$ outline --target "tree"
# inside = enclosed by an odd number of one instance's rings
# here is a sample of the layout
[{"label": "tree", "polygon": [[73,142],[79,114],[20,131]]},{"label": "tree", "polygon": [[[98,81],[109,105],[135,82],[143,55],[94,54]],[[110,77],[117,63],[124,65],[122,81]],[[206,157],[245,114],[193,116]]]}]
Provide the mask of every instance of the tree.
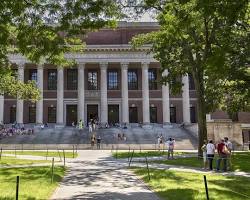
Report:
[{"label": "tree", "polygon": [[8,58],[8,54],[13,53],[19,53],[25,56],[29,60],[34,63],[41,63],[45,62],[61,66],[73,65],[73,61],[65,60],[64,53],[71,51],[81,51],[84,46],[84,35],[89,31],[93,31],[105,27],[114,27],[117,20],[121,15],[115,1],[111,0],[35,0],[20,0],[16,1],[2,0],[0,4],[0,92],[21,98],[37,100],[39,97],[39,92],[36,88],[35,83],[31,82],[26,84],[22,83],[11,76],[10,63]]},{"label": "tree", "polygon": [[249,30],[249,4],[248,0],[235,1],[209,0],[145,0],[143,5],[145,9],[154,8],[158,12],[157,17],[160,27],[159,31],[141,35],[135,37],[132,42],[136,47],[146,44],[152,44],[152,51],[155,57],[161,64],[162,70],[166,69],[170,72],[168,76],[161,79],[163,83],[169,82],[172,91],[180,91],[181,84],[174,81],[177,77],[188,73],[192,74],[194,79],[197,97],[198,119],[199,151],[201,155],[201,149],[204,139],[207,139],[206,114],[211,112],[218,108],[222,108],[233,113],[233,112],[249,108],[250,102],[250,77],[247,69],[249,62],[250,33]]}]

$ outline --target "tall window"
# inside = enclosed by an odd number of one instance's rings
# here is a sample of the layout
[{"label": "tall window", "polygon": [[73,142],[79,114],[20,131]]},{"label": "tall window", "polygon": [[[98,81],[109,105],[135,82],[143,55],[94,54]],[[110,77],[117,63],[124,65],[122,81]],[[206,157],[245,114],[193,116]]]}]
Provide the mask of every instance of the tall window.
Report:
[{"label": "tall window", "polygon": [[150,90],[157,90],[157,73],[156,69],[149,69],[148,73],[149,87]]},{"label": "tall window", "polygon": [[196,123],[196,111],[194,106],[191,106],[190,109],[190,117],[191,123]]},{"label": "tall window", "polygon": [[88,90],[97,90],[98,88],[98,82],[97,71],[89,71],[88,74]]},{"label": "tall window", "polygon": [[153,123],[157,123],[157,107],[150,107],[150,122]]},{"label": "tall window", "polygon": [[111,90],[118,90],[118,72],[116,71],[109,71],[108,74],[108,89]]},{"label": "tall window", "polygon": [[36,107],[32,106],[34,107],[30,106],[29,109],[29,123],[35,123],[36,119]]},{"label": "tall window", "polygon": [[191,90],[195,90],[195,85],[193,77],[190,73],[188,77],[189,77],[189,89]]},{"label": "tall window", "polygon": [[131,70],[128,70],[128,89],[131,90],[137,90],[138,88],[138,79],[137,70],[135,69]]},{"label": "tall window", "polygon": [[67,72],[67,90],[77,90],[77,69],[68,69]]},{"label": "tall window", "polygon": [[48,123],[56,123],[56,107],[48,107]]},{"label": "tall window", "polygon": [[129,122],[132,123],[138,123],[138,114],[137,107],[129,107]]},{"label": "tall window", "polygon": [[176,107],[170,107],[170,122],[172,123],[176,123]]},{"label": "tall window", "polygon": [[57,70],[55,69],[49,69],[48,72],[48,90],[56,90],[57,88]]},{"label": "tall window", "polygon": [[12,106],[11,108],[10,106],[10,123],[14,123],[16,120],[16,107]]},{"label": "tall window", "polygon": [[35,81],[36,83],[37,79],[37,70],[36,69],[33,69],[29,70],[29,80]]}]

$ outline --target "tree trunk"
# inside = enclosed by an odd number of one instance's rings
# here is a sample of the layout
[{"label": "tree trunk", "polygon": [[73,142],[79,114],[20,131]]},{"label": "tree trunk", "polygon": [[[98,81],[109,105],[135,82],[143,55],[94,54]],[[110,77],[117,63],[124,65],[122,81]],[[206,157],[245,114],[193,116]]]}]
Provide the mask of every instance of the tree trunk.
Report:
[{"label": "tree trunk", "polygon": [[194,74],[195,88],[196,86],[197,103],[198,121],[198,155],[201,156],[202,156],[202,152],[201,148],[204,143],[204,140],[207,140],[207,131],[206,114],[205,95],[204,82],[203,77],[203,73],[199,72],[201,73]]}]

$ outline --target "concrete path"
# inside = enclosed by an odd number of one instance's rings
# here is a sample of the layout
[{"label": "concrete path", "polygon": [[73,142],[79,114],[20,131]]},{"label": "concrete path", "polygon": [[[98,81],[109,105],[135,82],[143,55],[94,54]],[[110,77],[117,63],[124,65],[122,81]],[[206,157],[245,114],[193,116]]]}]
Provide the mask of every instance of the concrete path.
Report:
[{"label": "concrete path", "polygon": [[64,199],[65,200],[83,199],[100,200],[98,199],[107,200],[160,200],[152,191],[147,188],[145,184],[141,181],[132,173],[124,167],[128,163],[121,161],[117,161],[112,158],[110,151],[78,151],[78,158],[67,163],[69,170],[59,187],[52,196],[51,199],[56,200]]}]

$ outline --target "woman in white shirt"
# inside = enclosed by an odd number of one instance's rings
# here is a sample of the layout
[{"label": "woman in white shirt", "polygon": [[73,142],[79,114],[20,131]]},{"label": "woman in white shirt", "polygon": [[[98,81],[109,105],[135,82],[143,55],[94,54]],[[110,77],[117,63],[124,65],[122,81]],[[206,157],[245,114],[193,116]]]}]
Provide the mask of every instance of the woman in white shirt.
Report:
[{"label": "woman in white shirt", "polygon": [[213,170],[213,160],[215,152],[215,145],[214,145],[212,140],[210,140],[209,143],[208,143],[206,148],[207,152],[207,156],[209,165],[209,169],[212,170]]}]

